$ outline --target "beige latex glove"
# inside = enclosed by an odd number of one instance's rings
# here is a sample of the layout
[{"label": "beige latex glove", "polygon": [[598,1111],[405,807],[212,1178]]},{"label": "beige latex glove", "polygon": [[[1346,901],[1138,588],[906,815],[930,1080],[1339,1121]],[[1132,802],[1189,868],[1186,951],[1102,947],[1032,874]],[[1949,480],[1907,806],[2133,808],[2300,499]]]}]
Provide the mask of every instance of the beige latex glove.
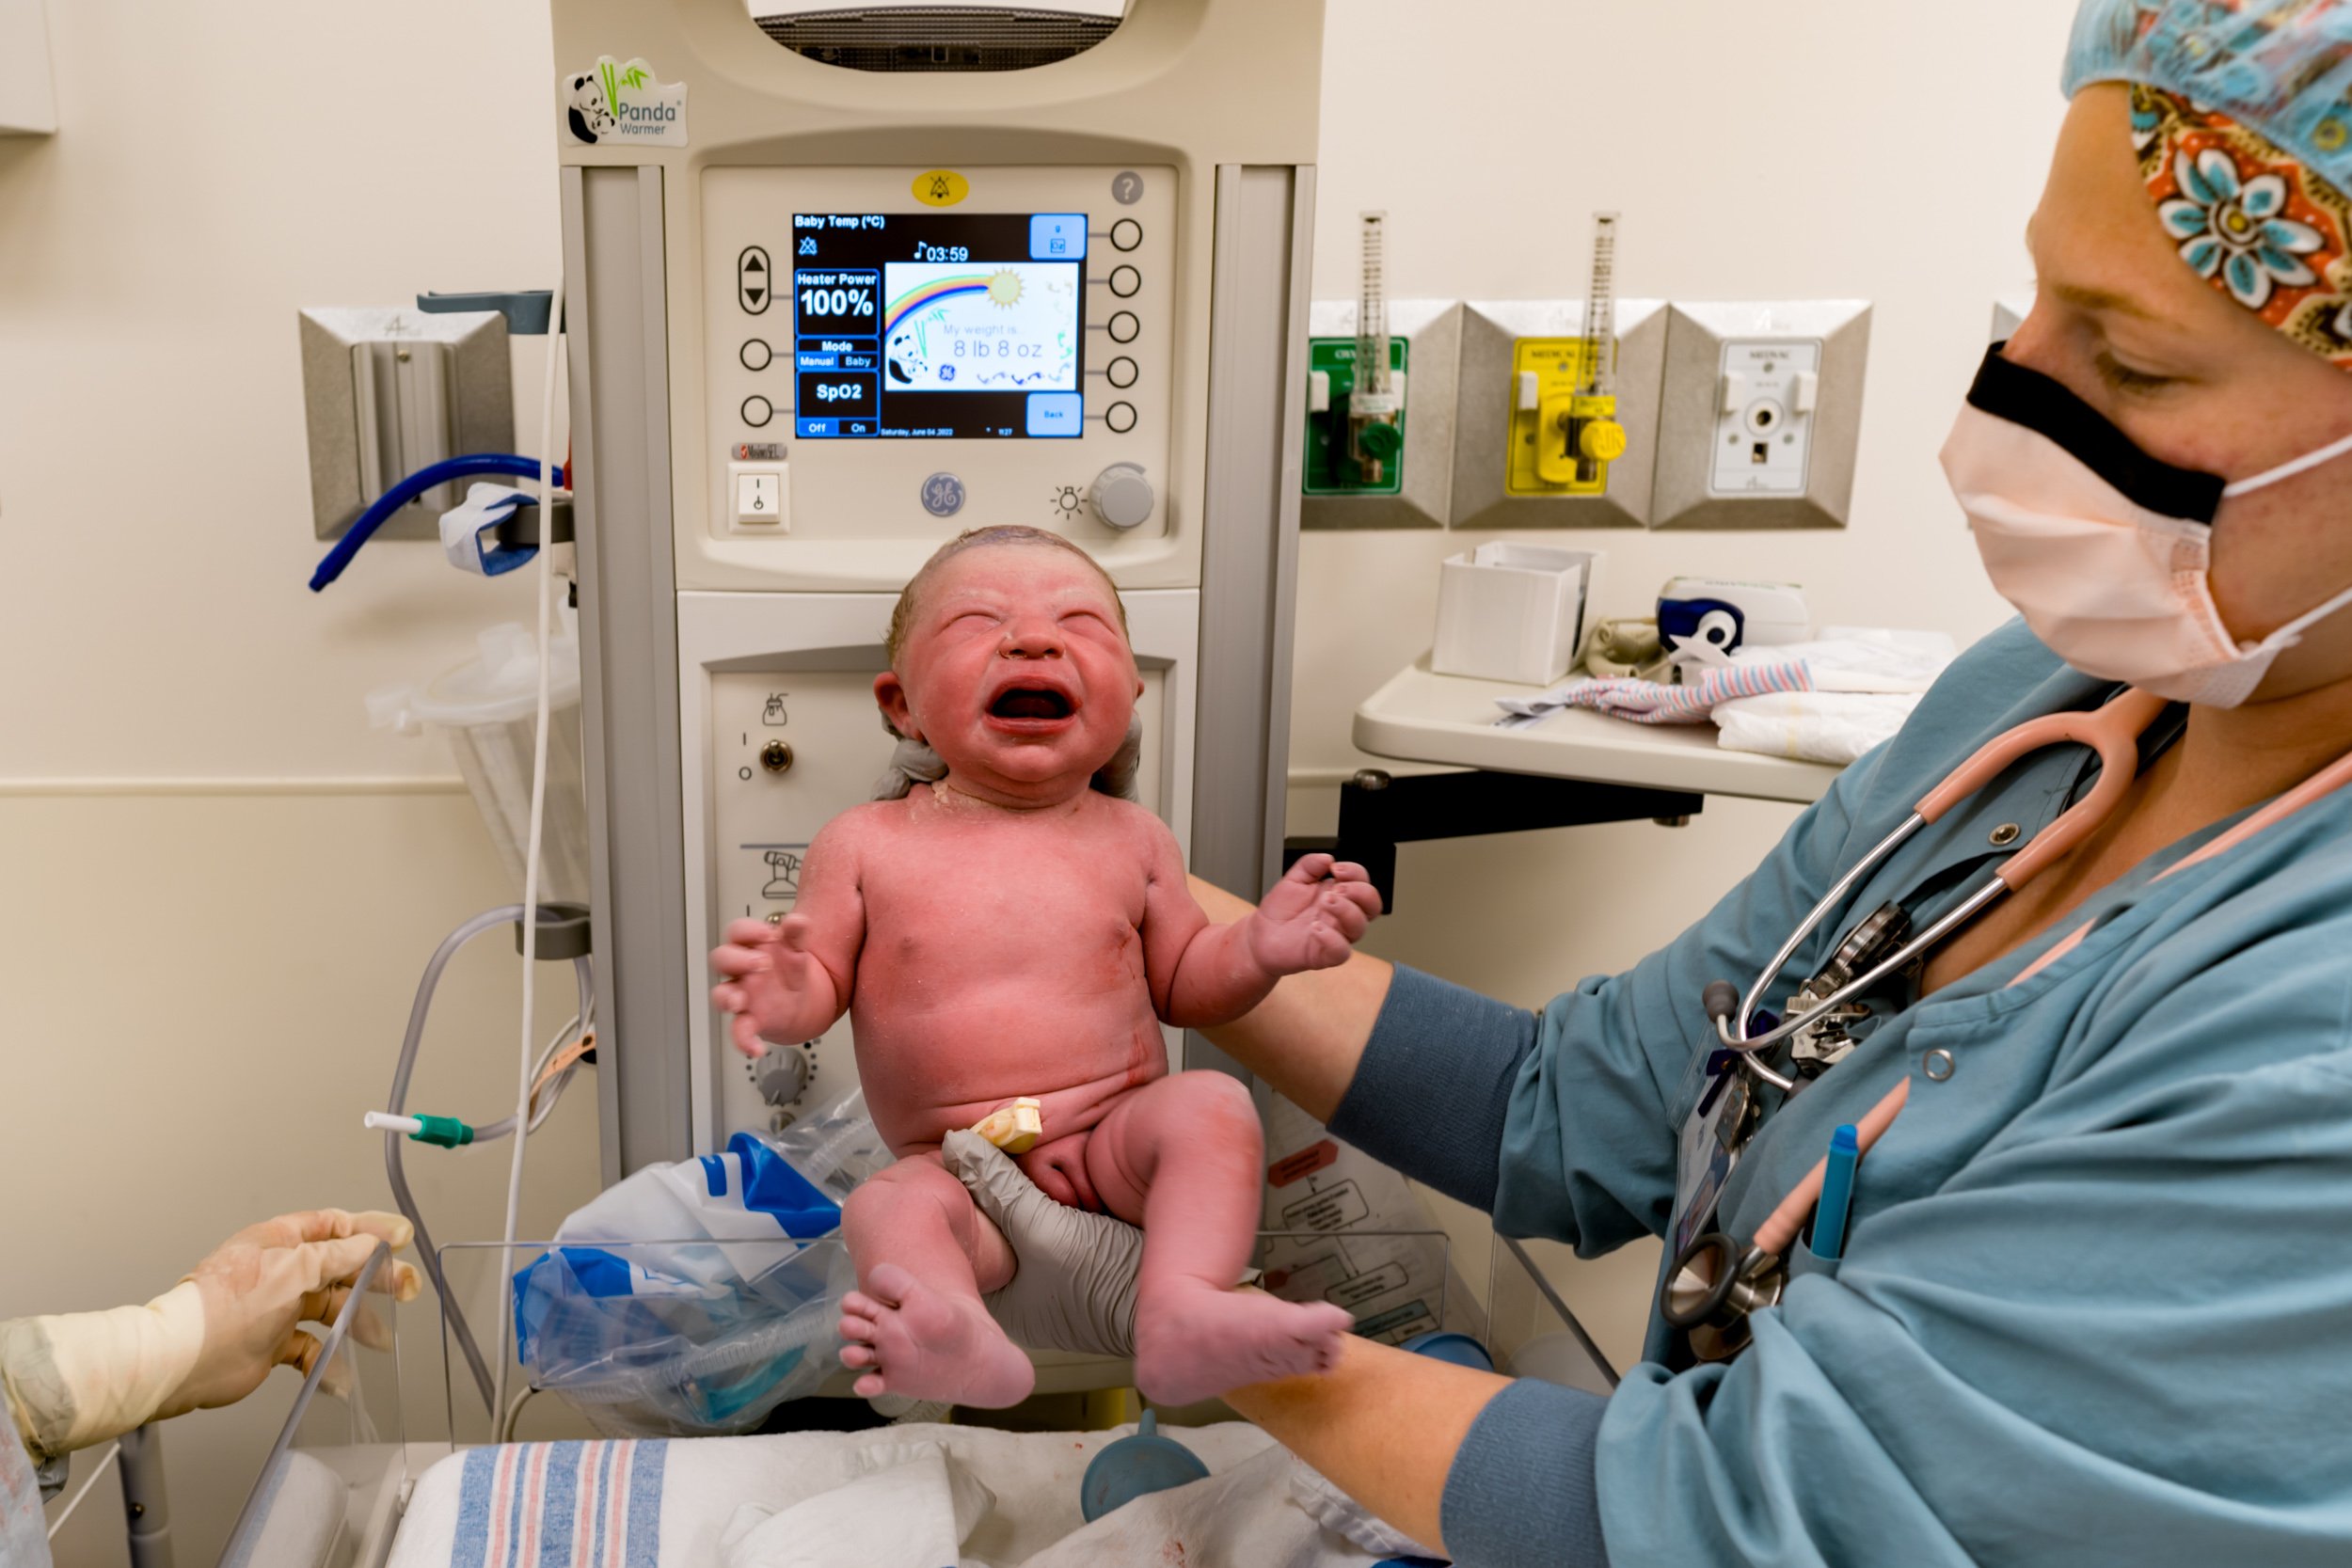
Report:
[{"label": "beige latex glove", "polygon": [[[234,1402],[253,1391],[276,1365],[294,1366],[307,1375],[324,1350],[320,1339],[297,1325],[333,1321],[350,1298],[355,1277],[380,1240],[398,1249],[408,1244],[413,1229],[403,1217],[387,1213],[321,1210],[277,1217],[239,1231],[213,1252],[173,1290],[141,1307],[0,1323],[0,1384],[21,1435],[37,1458],[52,1457],[104,1440],[154,1419]],[[405,1302],[419,1295],[422,1280],[414,1266],[391,1259],[373,1279],[372,1290]],[[389,1349],[389,1333],[376,1315],[364,1310],[354,1319],[353,1337],[369,1348]]]}]

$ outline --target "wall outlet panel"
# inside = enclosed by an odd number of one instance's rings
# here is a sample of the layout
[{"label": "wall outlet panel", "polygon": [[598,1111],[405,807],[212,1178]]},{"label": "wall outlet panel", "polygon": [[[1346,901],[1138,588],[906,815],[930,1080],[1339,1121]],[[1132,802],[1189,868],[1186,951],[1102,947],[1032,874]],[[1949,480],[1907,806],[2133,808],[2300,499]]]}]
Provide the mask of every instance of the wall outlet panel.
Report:
[{"label": "wall outlet panel", "polygon": [[[1627,455],[1609,465],[1606,492],[1593,495],[1546,488],[1540,493],[1513,494],[1517,416],[1517,372],[1547,356],[1542,344],[1581,343],[1585,308],[1583,301],[1472,302],[1463,307],[1451,511],[1452,526],[1464,530],[1643,528],[1650,523],[1666,339],[1666,306],[1661,301],[1627,299],[1617,302],[1617,420],[1627,429]],[[1532,451],[1521,467],[1533,472]]]},{"label": "wall outlet panel", "polygon": [[[1312,484],[1302,484],[1301,527],[1311,531],[1438,529],[1446,527],[1453,479],[1461,309],[1457,302],[1406,299],[1389,302],[1392,347],[1405,347],[1406,358],[1391,362],[1409,366],[1406,386],[1405,441],[1396,493],[1357,492],[1318,494]],[[1310,307],[1310,339],[1343,341],[1352,353],[1358,315],[1356,301],[1314,301]],[[1324,415],[1307,416],[1319,428]]]},{"label": "wall outlet panel", "polygon": [[[356,351],[362,344],[417,345],[445,356],[449,455],[516,451],[509,337],[503,316],[494,312],[424,312],[410,307],[306,308],[298,316],[314,537],[339,539],[380,494],[365,485]],[[440,511],[460,499],[469,481],[459,481],[401,507],[381,526],[375,538],[438,540]],[[405,467],[384,479],[387,487],[411,471]],[[397,422],[398,409],[386,406],[382,418]],[[392,453],[378,461],[401,467]]]},{"label": "wall outlet panel", "polygon": [[[1365,483],[1359,474],[1356,462],[1344,450],[1346,407],[1355,386],[1357,343],[1353,338],[1313,338],[1309,342],[1310,372],[1327,377],[1330,405],[1325,412],[1309,411],[1303,455],[1303,495],[1310,497],[1396,496],[1402,493],[1405,465],[1402,457],[1378,483]],[[1410,392],[1409,341],[1392,336],[1390,356],[1391,370],[1404,379],[1408,400]],[[1411,421],[1409,405],[1398,418],[1399,431],[1409,437]]]},{"label": "wall outlet panel", "polygon": [[[1674,304],[1668,309],[1665,382],[1660,416],[1654,527],[1664,531],[1843,528],[1850,518],[1866,383],[1871,306],[1867,301]],[[1797,389],[1803,378],[1812,377],[1811,410],[1804,410]]]}]

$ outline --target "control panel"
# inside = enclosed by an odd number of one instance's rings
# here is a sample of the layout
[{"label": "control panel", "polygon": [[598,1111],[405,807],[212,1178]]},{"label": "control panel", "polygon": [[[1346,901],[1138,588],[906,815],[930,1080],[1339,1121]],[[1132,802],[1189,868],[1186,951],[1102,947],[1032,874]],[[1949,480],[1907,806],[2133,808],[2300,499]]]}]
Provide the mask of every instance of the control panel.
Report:
[{"label": "control panel", "polygon": [[[713,942],[729,922],[745,917],[779,921],[796,906],[809,846],[826,821],[871,797],[893,750],[870,693],[881,662],[877,649],[871,669],[811,669],[762,672],[714,672],[707,677]],[[788,1122],[803,1097],[820,1097],[857,1081],[850,1022],[846,1016],[818,1038],[771,1050],[757,1061],[737,1053],[714,1017],[712,1053],[720,1066],[717,1131],[721,1142],[738,1129],[772,1130]],[[1142,672],[1146,689],[1136,707],[1148,738],[1168,735],[1168,666],[1151,660]],[[1147,739],[1147,763],[1137,783],[1141,802],[1156,813],[1166,810],[1164,768],[1149,765],[1152,740]]]},{"label": "control panel", "polygon": [[944,540],[969,527],[1013,522],[1046,528],[1085,543],[1167,532],[1172,404],[1176,177],[1172,167],[964,168],[961,169],[715,167],[702,173],[709,530],[720,538],[771,541]]}]

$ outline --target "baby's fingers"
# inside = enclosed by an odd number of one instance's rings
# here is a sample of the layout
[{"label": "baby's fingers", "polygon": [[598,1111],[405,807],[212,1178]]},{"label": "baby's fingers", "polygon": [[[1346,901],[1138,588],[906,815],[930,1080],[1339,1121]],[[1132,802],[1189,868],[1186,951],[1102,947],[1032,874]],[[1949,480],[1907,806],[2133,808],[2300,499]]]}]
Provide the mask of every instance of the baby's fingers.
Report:
[{"label": "baby's fingers", "polygon": [[1336,864],[1335,857],[1324,852],[1314,852],[1301,856],[1286,875],[1287,879],[1309,885],[1319,883],[1331,875]]},{"label": "baby's fingers", "polygon": [[750,1014],[739,1011],[732,1018],[730,1027],[733,1042],[740,1053],[755,1060],[764,1057],[768,1049],[766,1042],[760,1037],[756,1022]]},{"label": "baby's fingers", "polygon": [[770,952],[729,943],[713,950],[710,961],[717,972],[731,978],[740,978],[770,971],[773,966]]},{"label": "baby's fingers", "polygon": [[1372,917],[1372,913],[1352,901],[1331,895],[1327,895],[1318,912],[1319,921],[1327,924],[1351,943],[1365,933]]}]

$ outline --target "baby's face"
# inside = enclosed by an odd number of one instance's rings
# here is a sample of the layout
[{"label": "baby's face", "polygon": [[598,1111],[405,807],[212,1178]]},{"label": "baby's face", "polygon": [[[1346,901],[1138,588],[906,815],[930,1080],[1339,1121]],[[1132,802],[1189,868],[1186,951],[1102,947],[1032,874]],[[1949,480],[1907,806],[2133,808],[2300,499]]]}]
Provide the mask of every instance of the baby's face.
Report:
[{"label": "baby's face", "polygon": [[924,587],[896,670],[877,678],[876,697],[898,731],[926,740],[947,765],[952,781],[968,793],[1021,805],[1053,801],[1077,795],[1123,743],[1142,685],[1110,588],[1089,562],[1047,546],[984,546],[949,559]]}]

